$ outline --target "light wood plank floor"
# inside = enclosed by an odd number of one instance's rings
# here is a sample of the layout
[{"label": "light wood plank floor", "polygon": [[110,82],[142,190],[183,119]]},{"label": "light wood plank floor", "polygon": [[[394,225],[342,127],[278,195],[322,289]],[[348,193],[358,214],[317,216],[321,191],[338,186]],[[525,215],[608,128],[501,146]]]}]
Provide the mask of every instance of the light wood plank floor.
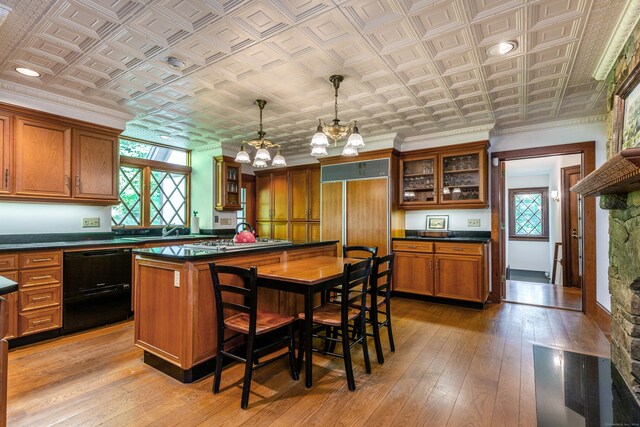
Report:
[{"label": "light wood plank floor", "polygon": [[582,310],[582,294],[580,289],[576,288],[566,288],[560,285],[546,284],[541,283],[507,280],[506,287],[506,301],[527,304],[562,308],[574,310]]},{"label": "light wood plank floor", "polygon": [[142,364],[142,351],[133,346],[133,326],[130,322],[14,350],[10,353],[9,376],[9,426],[78,425],[130,426],[223,426],[363,425],[496,426],[536,426],[532,348],[533,342],[609,357],[609,343],[592,320],[581,313],[513,304],[490,305],[483,311],[395,298],[393,309],[397,351],[391,354],[385,338],[386,360],[384,365],[377,365],[371,344],[372,375],[365,374],[359,347],[354,352],[357,391],[348,392],[341,359],[314,356],[314,388],[307,390],[303,380],[291,381],[285,360],[256,371],[248,411],[240,410],[242,366],[236,363],[223,371],[221,394],[214,396],[211,392],[212,376],[191,384],[182,384]]}]

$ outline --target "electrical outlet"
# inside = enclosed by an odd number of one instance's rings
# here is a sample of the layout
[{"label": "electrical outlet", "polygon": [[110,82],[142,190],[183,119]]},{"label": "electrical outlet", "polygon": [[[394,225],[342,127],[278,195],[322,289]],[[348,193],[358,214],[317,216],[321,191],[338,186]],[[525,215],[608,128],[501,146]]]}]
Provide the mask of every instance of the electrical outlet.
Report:
[{"label": "electrical outlet", "polygon": [[85,228],[100,227],[100,218],[98,217],[86,217],[88,218],[83,218],[82,227]]},{"label": "electrical outlet", "polygon": [[232,221],[231,218],[221,218],[220,221],[220,225],[232,225]]},{"label": "electrical outlet", "polygon": [[479,219],[468,219],[467,222],[467,226],[470,227],[480,227],[481,225],[481,220]]}]

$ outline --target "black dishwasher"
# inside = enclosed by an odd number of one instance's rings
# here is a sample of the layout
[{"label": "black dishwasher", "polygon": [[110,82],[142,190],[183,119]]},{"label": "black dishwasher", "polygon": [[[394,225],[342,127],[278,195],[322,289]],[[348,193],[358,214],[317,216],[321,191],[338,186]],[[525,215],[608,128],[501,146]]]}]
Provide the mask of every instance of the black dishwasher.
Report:
[{"label": "black dishwasher", "polygon": [[67,334],[128,319],[131,315],[131,249],[119,249],[95,250],[79,252],[67,252],[64,256],[63,306],[63,324],[62,333]]}]

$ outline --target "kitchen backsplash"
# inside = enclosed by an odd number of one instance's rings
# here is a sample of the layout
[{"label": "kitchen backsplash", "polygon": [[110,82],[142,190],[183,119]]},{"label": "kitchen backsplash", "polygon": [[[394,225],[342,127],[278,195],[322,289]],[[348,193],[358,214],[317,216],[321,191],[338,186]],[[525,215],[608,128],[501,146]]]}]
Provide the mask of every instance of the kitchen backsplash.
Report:
[{"label": "kitchen backsplash", "polygon": [[[111,232],[111,206],[91,206],[72,204],[57,204],[6,202],[0,202],[0,235],[13,234],[67,233],[78,233]],[[99,218],[99,227],[83,228],[83,218]]]},{"label": "kitchen backsplash", "polygon": [[[485,209],[449,210],[431,210],[405,211],[405,228],[408,230],[424,230],[426,226],[426,215],[449,215],[449,230],[480,231],[491,231],[491,210],[487,208]],[[468,226],[468,220],[480,219],[480,227],[472,227]]]}]

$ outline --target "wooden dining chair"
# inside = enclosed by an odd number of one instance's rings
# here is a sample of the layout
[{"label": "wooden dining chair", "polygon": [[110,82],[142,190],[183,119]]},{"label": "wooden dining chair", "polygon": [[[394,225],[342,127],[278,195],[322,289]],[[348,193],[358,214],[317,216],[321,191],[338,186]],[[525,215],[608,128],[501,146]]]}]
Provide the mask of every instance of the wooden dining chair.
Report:
[{"label": "wooden dining chair", "polygon": [[[341,281],[340,302],[327,302],[313,309],[313,323],[335,331],[335,333],[318,334],[311,331],[313,337],[336,343],[342,343],[342,354],[335,353],[335,349],[329,352],[326,345],[322,350],[312,349],[317,352],[343,358],[345,367],[348,387],[351,391],[355,390],[355,382],[353,372],[351,354],[351,348],[360,342],[362,347],[366,372],[370,374],[371,368],[367,346],[365,316],[365,302],[372,265],[372,259],[366,259],[357,263],[351,264],[345,264]],[[301,365],[305,330],[301,327],[300,334],[300,341],[299,362]],[[301,313],[297,316],[304,321],[305,314]]]},{"label": "wooden dining chair", "polygon": [[343,245],[342,250],[343,248],[343,257],[358,258],[363,259],[362,255],[366,255],[366,253],[371,254],[367,258],[372,258],[377,256],[378,248],[377,246],[370,247],[368,246],[355,246]]},{"label": "wooden dining chair", "polygon": [[[213,386],[213,393],[217,394],[220,388],[221,376],[224,358],[228,358],[245,363],[245,370],[241,402],[241,409],[247,409],[252,375],[253,370],[284,357],[289,357],[291,375],[295,381],[299,378],[294,356],[293,323],[296,317],[258,310],[258,289],[257,270],[254,266],[248,269],[237,267],[216,265],[212,262],[209,266],[213,283],[215,302],[217,326],[217,346],[215,376]],[[286,333],[279,339],[270,339],[268,344],[260,348],[256,348],[256,337],[279,329]],[[235,347],[246,343],[246,356],[243,358],[231,352],[234,348],[224,349],[226,344],[242,336],[247,338]],[[278,350],[284,346],[288,347],[288,351],[263,362],[258,362],[258,354],[261,358],[270,351]],[[232,331],[232,336],[226,336],[228,331]]]},{"label": "wooden dining chair", "polygon": [[[372,325],[372,333],[367,335],[373,335],[378,363],[383,364],[384,360],[382,349],[380,334],[380,328],[385,327],[387,328],[390,350],[395,353],[395,348],[392,329],[391,314],[391,287],[393,272],[395,254],[392,253],[386,256],[374,258],[372,272],[369,284],[369,291],[365,301],[365,309],[368,314],[367,322]],[[378,319],[381,313],[385,318],[383,322]],[[384,311],[380,309],[384,307]]]}]

